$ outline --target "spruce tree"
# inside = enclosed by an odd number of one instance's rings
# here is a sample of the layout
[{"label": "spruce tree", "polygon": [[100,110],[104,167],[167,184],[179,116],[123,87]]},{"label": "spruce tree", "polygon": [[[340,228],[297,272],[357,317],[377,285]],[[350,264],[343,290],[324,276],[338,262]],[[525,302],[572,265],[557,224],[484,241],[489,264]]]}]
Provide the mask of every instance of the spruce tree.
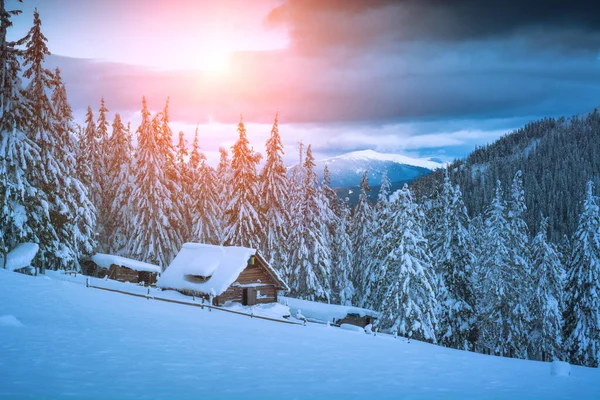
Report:
[{"label": "spruce tree", "polygon": [[62,186],[64,175],[61,165],[55,157],[58,144],[53,130],[55,126],[53,108],[47,93],[52,89],[54,77],[51,72],[44,67],[45,56],[50,55],[46,44],[47,40],[41,31],[41,20],[36,9],[34,15],[34,25],[23,40],[25,47],[23,58],[25,69],[23,76],[30,80],[25,91],[31,116],[28,125],[28,137],[36,143],[40,150],[40,159],[38,164],[34,166],[32,173],[32,182],[39,190],[38,195],[41,199],[42,206],[35,212],[34,232],[41,249],[35,263],[43,272],[47,266],[54,267],[59,253],[62,249],[57,231],[64,221],[66,211],[61,194],[65,190]]},{"label": "spruce tree", "polygon": [[223,242],[223,234],[221,200],[221,189],[216,171],[207,163],[205,155],[201,152],[198,142],[198,133],[196,129],[190,160],[190,167],[193,178],[193,187],[192,191],[193,211],[192,217],[193,221],[193,237],[196,242],[219,245]]},{"label": "spruce tree", "polygon": [[378,197],[373,214],[372,230],[368,239],[370,256],[365,262],[364,269],[361,279],[364,287],[364,293],[362,297],[362,301],[356,305],[375,309],[379,309],[379,302],[382,300],[380,291],[385,289],[381,285],[386,273],[386,266],[382,262],[389,252],[391,243],[386,238],[390,228],[391,206],[389,201],[389,197],[391,189],[391,183],[387,176],[387,172],[384,172]]},{"label": "spruce tree", "polygon": [[583,211],[579,219],[578,227],[573,240],[573,252],[567,273],[565,331],[565,346],[572,363],[593,367],[598,367],[600,354],[600,292],[600,215],[596,197],[593,194],[593,184],[590,180],[587,184],[587,194],[583,206]]},{"label": "spruce tree", "polygon": [[281,266],[286,262],[285,240],[290,217],[287,209],[288,201],[288,188],[287,171],[283,159],[284,150],[278,127],[278,114],[277,114],[271,131],[271,135],[266,144],[266,162],[259,179],[260,212],[263,217],[263,224],[261,249],[271,263],[277,270],[281,270]]},{"label": "spruce tree", "polygon": [[472,270],[474,262],[474,257],[472,251],[472,244],[468,230],[469,220],[462,198],[461,189],[452,185],[446,170],[442,191],[438,199],[436,208],[437,219],[434,225],[434,232],[431,245],[433,252],[434,263],[440,276],[440,288],[438,288],[438,299],[440,303],[439,328],[438,338],[441,344],[447,346],[465,350],[469,349],[469,335],[475,323],[474,294],[472,283]]},{"label": "spruce tree", "polygon": [[58,204],[52,204],[55,225],[60,245],[59,254],[56,258],[56,267],[80,269],[79,260],[83,254],[90,255],[95,246],[96,211],[88,195],[88,190],[77,177],[76,154],[76,142],[72,111],[67,101],[67,93],[60,76],[60,71],[57,67],[54,76],[54,86],[51,100],[53,107],[54,156],[61,167],[61,172],[58,177],[60,184],[61,191],[55,198]]},{"label": "spruce tree", "polygon": [[179,250],[182,240],[177,231],[171,224],[170,216],[176,212],[176,207],[173,203],[166,176],[164,154],[159,147],[159,140],[160,130],[156,130],[151,121],[145,98],[143,98],[142,107],[142,121],[138,131],[138,149],[135,164],[135,184],[131,199],[132,225],[133,229],[129,241],[129,251],[132,257],[146,262],[158,264],[164,269],[170,262],[175,254]]},{"label": "spruce tree", "polygon": [[38,192],[31,173],[39,162],[39,147],[25,135],[28,130],[27,123],[30,117],[27,99],[23,91],[21,79],[21,70],[19,59],[23,53],[16,47],[16,42],[6,40],[7,28],[12,26],[11,16],[18,15],[20,10],[6,11],[3,0],[0,4],[0,120],[0,221],[0,251],[6,264],[7,259],[6,254],[21,241],[35,240],[35,228],[34,221],[37,217],[37,213],[42,208],[43,194]]},{"label": "spruce tree", "polygon": [[371,233],[373,217],[373,211],[368,199],[368,194],[371,190],[368,181],[368,171],[365,171],[361,180],[361,191],[358,202],[354,210],[351,232],[351,238],[353,245],[353,252],[355,261],[352,276],[356,291],[355,294],[355,304],[364,304],[365,296],[369,283],[364,275],[364,266],[366,261],[370,259],[370,242],[369,240]]},{"label": "spruce tree", "polygon": [[317,176],[314,170],[315,163],[312,153],[310,144],[307,149],[306,156],[303,167],[304,174],[298,213],[294,222],[290,239],[293,246],[290,256],[290,263],[293,267],[293,278],[290,284],[293,296],[313,301],[331,301],[331,278],[330,274],[331,262],[331,256],[326,235],[327,228],[321,217],[325,211],[324,197],[320,192],[318,185]]},{"label": "spruce tree", "polygon": [[108,249],[111,254],[125,254],[131,228],[130,199],[134,183],[134,171],[132,167],[132,147],[131,140],[118,112],[112,124],[112,133],[109,140],[110,153],[107,154],[107,169],[105,197],[110,200],[109,209],[109,216],[106,220],[105,228],[108,239]]},{"label": "spruce tree", "polygon": [[186,242],[191,238],[192,232],[192,208],[193,204],[192,199],[193,183],[192,179],[193,179],[187,160],[188,154],[184,133],[180,131],[176,148],[175,161],[179,182],[180,192],[177,196],[179,204],[182,221],[181,225],[181,236],[183,237],[183,241]]},{"label": "spruce tree", "polygon": [[564,270],[560,257],[553,244],[548,242],[547,235],[548,227],[547,218],[543,218],[537,234],[531,243],[533,289],[530,306],[531,316],[530,348],[529,357],[534,357],[543,361],[560,359],[562,352],[562,330],[563,324],[562,320],[564,279]]},{"label": "spruce tree", "polygon": [[233,180],[232,194],[225,213],[226,224],[225,231],[225,244],[248,247],[258,249],[260,244],[259,236],[262,229],[262,224],[259,212],[258,196],[257,165],[261,156],[250,148],[244,123],[241,119],[238,125],[239,138],[232,148],[232,159],[231,168]]},{"label": "spruce tree", "polygon": [[424,220],[424,216],[418,205],[414,201],[411,193],[406,184],[398,195],[391,218],[390,235],[388,239],[394,243],[390,248],[390,252],[384,257],[383,262],[387,267],[383,283],[386,290],[382,293],[380,307],[381,317],[378,323],[383,329],[408,337],[436,343],[435,329],[437,322],[435,312],[437,304],[433,282],[434,278],[434,273],[427,241],[424,236],[421,228]]}]

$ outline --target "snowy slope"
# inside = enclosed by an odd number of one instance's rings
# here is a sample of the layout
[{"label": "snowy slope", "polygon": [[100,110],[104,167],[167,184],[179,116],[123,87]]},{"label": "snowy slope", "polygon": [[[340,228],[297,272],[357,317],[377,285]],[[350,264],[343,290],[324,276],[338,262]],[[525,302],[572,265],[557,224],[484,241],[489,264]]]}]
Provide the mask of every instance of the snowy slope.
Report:
[{"label": "snowy slope", "polygon": [[600,398],[600,371],[574,366],[570,377],[550,376],[550,364],[480,355],[447,349],[437,346],[380,335],[375,337],[356,332],[310,324],[306,326],[288,325],[186,306],[159,302],[91,289],[79,284],[42,277],[29,277],[0,269],[0,398],[184,398],[399,398],[440,399],[473,398],[502,399],[506,398],[535,399]]}]

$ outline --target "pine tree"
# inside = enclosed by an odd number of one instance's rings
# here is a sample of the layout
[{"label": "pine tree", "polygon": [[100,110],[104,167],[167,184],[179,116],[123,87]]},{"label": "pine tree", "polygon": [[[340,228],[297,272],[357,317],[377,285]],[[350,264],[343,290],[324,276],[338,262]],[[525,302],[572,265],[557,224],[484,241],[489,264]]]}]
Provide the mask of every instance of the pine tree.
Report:
[{"label": "pine tree", "polygon": [[50,55],[46,44],[47,40],[41,31],[41,20],[36,9],[34,15],[34,25],[23,40],[26,47],[23,54],[23,60],[25,68],[23,76],[30,80],[25,92],[28,100],[28,105],[31,115],[28,125],[28,137],[36,143],[40,150],[40,162],[34,166],[32,173],[32,182],[39,190],[38,194],[41,199],[41,206],[35,213],[34,229],[36,240],[40,245],[40,251],[35,262],[41,269],[43,274],[47,265],[53,266],[62,249],[57,230],[61,228],[64,217],[65,208],[61,194],[64,189],[62,186],[64,175],[60,164],[55,157],[57,148],[54,132],[53,108],[47,93],[51,90],[54,78],[51,72],[44,67],[45,56]]},{"label": "pine tree", "polygon": [[562,296],[564,284],[564,270],[560,257],[553,244],[548,242],[547,237],[548,224],[547,218],[543,218],[538,233],[532,241],[532,270],[534,287],[530,308],[532,315],[531,331],[529,335],[531,349],[529,356],[536,356],[543,361],[560,359],[562,352],[562,313],[563,305]]},{"label": "pine tree", "polygon": [[7,27],[13,26],[10,17],[19,14],[20,10],[7,11],[2,0],[0,5],[0,125],[0,222],[0,251],[6,263],[6,254],[17,244],[22,241],[34,240],[34,226],[33,221],[36,217],[36,212],[42,208],[42,194],[38,194],[38,190],[35,186],[30,173],[39,162],[39,147],[25,135],[28,129],[27,122],[30,118],[27,100],[22,87],[19,57],[23,54],[17,48],[15,42],[6,40]]},{"label": "pine tree", "polygon": [[380,305],[381,317],[378,323],[384,329],[415,339],[436,342],[435,327],[437,322],[435,312],[437,307],[434,287],[432,283],[434,277],[434,273],[427,241],[424,236],[421,227],[425,217],[413,199],[410,191],[406,185],[399,193],[391,219],[390,237],[386,239],[395,243],[390,247],[391,251],[384,257],[383,262],[388,267],[384,278],[385,288]]},{"label": "pine tree", "polygon": [[331,262],[331,256],[326,236],[327,228],[320,216],[325,212],[324,196],[320,192],[318,185],[317,176],[314,170],[315,164],[310,144],[307,149],[306,156],[303,167],[304,175],[302,180],[301,197],[298,205],[299,209],[291,229],[290,242],[293,246],[290,256],[290,263],[294,267],[290,284],[293,296],[313,301],[331,301],[331,278],[330,274]]},{"label": "pine tree", "polygon": [[391,249],[387,247],[392,243],[385,240],[390,228],[391,219],[391,206],[389,201],[389,197],[391,189],[391,183],[387,175],[387,171],[383,173],[378,199],[373,212],[373,221],[371,234],[368,239],[370,251],[370,256],[365,262],[364,270],[361,279],[364,283],[364,294],[361,301],[358,305],[377,310],[380,306],[379,302],[382,300],[380,291],[386,289],[380,286],[385,277],[386,271],[386,267],[382,262]]},{"label": "pine tree", "polygon": [[587,185],[587,195],[583,205],[583,211],[580,216],[577,230],[574,237],[573,251],[569,267],[567,271],[565,333],[565,346],[573,363],[598,368],[600,355],[600,299],[598,295],[600,291],[600,215],[596,198],[593,194],[593,184],[590,180]]},{"label": "pine tree", "polygon": [[110,153],[107,153],[107,169],[105,197],[111,201],[109,205],[109,216],[106,220],[105,228],[108,239],[108,249],[111,254],[126,254],[126,248],[131,228],[130,199],[134,183],[133,177],[134,173],[132,166],[132,146],[129,135],[121,119],[120,114],[116,113],[112,125],[112,133],[109,140]]},{"label": "pine tree", "polygon": [[514,344],[512,355],[518,358],[527,358],[527,347],[530,328],[530,315],[529,308],[532,284],[531,279],[531,260],[528,228],[524,219],[527,208],[525,204],[525,194],[523,188],[522,172],[520,170],[515,173],[511,187],[511,198],[508,209],[507,220],[509,227],[509,241],[508,246],[510,254],[510,270],[506,272],[513,297],[511,300],[512,305],[511,326],[511,339]]},{"label": "pine tree", "polygon": [[193,240],[203,243],[219,245],[222,243],[223,239],[221,197],[221,189],[216,171],[207,163],[205,155],[200,152],[200,148],[198,142],[198,133],[196,129],[190,160],[191,173],[193,177],[193,192],[192,196],[193,206]]},{"label": "pine tree", "polygon": [[93,197],[95,206],[97,211],[97,226],[99,250],[103,252],[108,251],[109,246],[110,234],[108,225],[110,225],[109,217],[112,200],[107,192],[109,191],[107,179],[110,160],[110,156],[109,137],[108,133],[109,125],[106,114],[110,111],[106,108],[104,99],[102,96],[96,126],[96,130],[92,144],[97,148],[93,150],[97,155],[97,159],[91,166],[94,179],[95,192]]},{"label": "pine tree", "polygon": [[231,167],[233,178],[233,185],[232,196],[225,212],[226,223],[225,238],[225,244],[259,249],[259,236],[262,226],[258,204],[257,165],[261,156],[250,148],[244,123],[241,119],[238,125],[239,138],[232,148],[232,160]]},{"label": "pine tree", "polygon": [[133,229],[129,242],[129,253],[135,258],[146,262],[159,264],[163,269],[169,264],[175,253],[179,250],[182,240],[178,233],[171,225],[170,215],[176,212],[167,183],[164,154],[159,147],[158,139],[161,132],[154,129],[150,117],[145,98],[143,98],[142,117],[141,125],[138,130],[138,149],[136,157],[135,174],[135,186],[131,197],[132,209],[132,223]]},{"label": "pine tree", "polygon": [[260,212],[264,220],[261,248],[271,264],[279,271],[285,263],[285,240],[290,217],[287,208],[288,199],[287,172],[283,159],[284,152],[278,127],[278,114],[277,114],[271,131],[271,135],[266,144],[266,163],[259,178]]},{"label": "pine tree", "polygon": [[226,149],[221,147],[219,148],[220,158],[216,173],[217,175],[217,185],[219,188],[218,201],[219,215],[221,216],[219,245],[225,243],[226,223],[226,212],[232,197],[233,185],[233,175],[229,155]]},{"label": "pine tree", "polygon": [[179,183],[181,190],[177,197],[180,207],[181,218],[183,222],[181,225],[181,234],[185,243],[191,238],[192,232],[192,208],[193,204],[192,197],[193,186],[192,175],[187,162],[188,152],[185,139],[184,138],[184,133],[180,131],[176,148],[175,161],[178,175],[180,180]]},{"label": "pine tree", "polygon": [[82,135],[79,139],[78,146],[77,162],[79,179],[85,184],[89,191],[92,202],[96,204],[100,192],[100,188],[95,180],[94,173],[94,165],[100,162],[99,144],[96,136],[97,132],[96,126],[92,109],[88,106],[86,117],[86,126]]},{"label": "pine tree", "polygon": [[363,267],[364,261],[370,259],[370,250],[369,248],[373,217],[373,212],[368,200],[368,193],[370,189],[368,181],[368,172],[365,171],[361,180],[361,191],[358,202],[354,210],[351,237],[355,262],[352,277],[356,290],[355,295],[355,304],[363,304],[365,299],[365,293],[369,284],[365,279]]},{"label": "pine tree", "polygon": [[60,245],[58,254],[56,258],[56,267],[80,269],[79,260],[83,254],[90,255],[95,246],[96,211],[88,196],[88,190],[77,177],[76,154],[76,142],[72,111],[67,101],[66,89],[61,79],[60,71],[57,67],[54,75],[55,79],[52,97],[54,128],[54,156],[60,164],[61,172],[58,177],[61,189],[59,194],[55,198],[57,203],[50,205],[54,208],[53,212],[56,231]]},{"label": "pine tree", "polygon": [[509,246],[511,242],[511,227],[507,218],[507,205],[504,199],[500,181],[498,181],[495,196],[491,205],[488,209],[485,224],[485,239],[481,256],[482,286],[478,290],[484,296],[481,300],[482,306],[480,319],[483,343],[496,354],[514,357],[523,357],[527,353],[521,338],[523,329],[521,309],[523,305],[519,303],[523,296],[518,292],[521,288],[515,280],[517,278],[512,267],[513,255]]},{"label": "pine tree", "polygon": [[469,220],[462,198],[461,189],[452,185],[446,170],[443,186],[436,207],[437,220],[434,225],[434,233],[432,237],[433,260],[440,277],[440,281],[438,289],[438,299],[440,303],[439,328],[438,338],[441,344],[447,346],[465,350],[469,350],[469,335],[475,323],[474,294],[472,283],[472,267],[474,263],[474,256],[471,251],[472,245],[468,230]]}]

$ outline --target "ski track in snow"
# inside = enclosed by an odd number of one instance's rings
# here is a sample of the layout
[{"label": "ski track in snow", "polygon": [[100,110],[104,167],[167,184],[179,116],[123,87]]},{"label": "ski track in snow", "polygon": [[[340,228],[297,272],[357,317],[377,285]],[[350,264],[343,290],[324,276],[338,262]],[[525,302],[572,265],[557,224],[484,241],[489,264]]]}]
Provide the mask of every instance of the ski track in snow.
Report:
[{"label": "ski track in snow", "polygon": [[552,377],[550,364],[480,355],[383,335],[373,336],[321,325],[295,326],[248,318],[218,311],[165,303],[96,290],[74,283],[42,277],[30,277],[0,269],[0,317],[21,322],[19,327],[0,325],[0,398],[104,398],[141,399],[164,398],[355,398],[436,399],[474,398],[497,399],[565,399],[600,398],[600,370],[573,366],[570,377]]}]

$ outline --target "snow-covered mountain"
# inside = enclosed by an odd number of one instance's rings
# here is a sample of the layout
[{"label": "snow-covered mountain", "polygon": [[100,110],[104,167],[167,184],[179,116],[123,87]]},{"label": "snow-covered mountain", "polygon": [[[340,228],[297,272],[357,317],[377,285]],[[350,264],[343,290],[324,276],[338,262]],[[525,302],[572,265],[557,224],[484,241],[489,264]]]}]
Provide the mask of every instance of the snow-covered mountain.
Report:
[{"label": "snow-covered mountain", "polygon": [[320,181],[323,177],[323,172],[326,164],[328,166],[331,176],[331,184],[336,190],[341,198],[349,198],[351,204],[355,204],[358,198],[360,182],[364,172],[368,171],[369,184],[372,190],[369,195],[371,200],[376,201],[383,173],[387,172],[393,190],[399,189],[403,185],[423,176],[427,175],[436,169],[445,166],[442,162],[434,159],[414,158],[399,154],[381,153],[371,150],[364,150],[349,153],[317,161],[315,169]]},{"label": "snow-covered mountain", "polygon": [[322,178],[324,168],[327,164],[331,174],[332,186],[338,188],[350,188],[359,186],[364,171],[368,171],[369,181],[371,185],[376,186],[380,184],[383,173],[387,171],[390,182],[408,182],[429,173],[434,169],[442,167],[442,163],[434,160],[413,158],[404,155],[381,153],[371,150],[363,150],[349,153],[322,160],[316,161],[316,170],[320,178]]}]

